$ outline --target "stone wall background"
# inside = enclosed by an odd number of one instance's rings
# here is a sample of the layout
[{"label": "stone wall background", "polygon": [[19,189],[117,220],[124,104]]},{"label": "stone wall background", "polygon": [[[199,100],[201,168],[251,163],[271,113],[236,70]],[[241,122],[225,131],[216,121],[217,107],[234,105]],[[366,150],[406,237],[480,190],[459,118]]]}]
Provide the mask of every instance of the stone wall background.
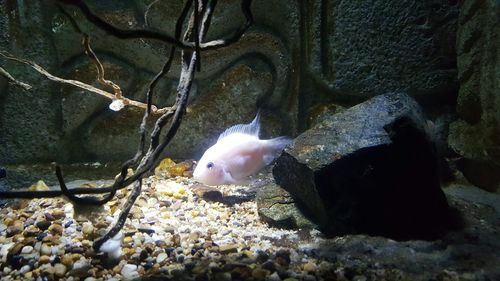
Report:
[{"label": "stone wall background", "polygon": [[492,191],[500,189],[500,56],[499,52],[500,46],[500,1],[472,1],[468,0],[463,3],[459,21],[457,38],[458,74],[460,85],[457,107],[459,119],[452,124],[450,130],[450,144],[452,148],[464,157],[459,164],[460,168],[471,183]]},{"label": "stone wall background", "polygon": [[[292,1],[284,0],[255,0],[252,7],[256,23],[238,43],[227,48],[202,53],[202,71],[197,73],[188,113],[177,135],[165,154],[174,158],[196,158],[215,141],[219,133],[232,124],[249,122],[259,106],[263,109],[264,136],[269,137],[280,135],[295,136],[326,112],[353,105],[379,94],[398,91],[412,95],[423,105],[430,119],[444,122],[442,136],[447,134],[447,124],[454,115],[459,86],[457,78],[457,56],[455,46],[459,47],[459,74],[467,71],[460,69],[461,44],[470,44],[460,30],[458,39],[464,38],[465,43],[456,42],[457,27],[463,29],[469,18],[463,14],[459,23],[460,2],[445,0],[371,0],[349,1],[315,0]],[[137,129],[142,113],[132,108],[113,113],[107,108],[109,101],[95,95],[48,81],[27,67],[1,60],[1,64],[17,78],[36,86],[30,91],[23,91],[0,78],[0,164],[44,162],[121,161],[134,154],[138,140]],[[33,60],[58,76],[90,82],[94,81],[95,70],[83,53],[79,37],[51,1],[25,1],[5,0],[0,5],[0,47],[22,57]],[[108,36],[85,21],[79,11],[65,7],[92,37],[92,47],[106,67],[106,76],[120,85],[127,97],[143,100],[147,83],[161,67],[168,48],[164,44],[146,40],[121,40]],[[103,18],[122,28],[145,28],[144,12],[152,0],[100,1],[93,0],[85,2]],[[212,39],[227,35],[243,23],[238,0],[220,1],[207,38]],[[172,34],[176,18],[184,1],[159,1],[148,14],[148,26]],[[167,78],[161,83],[154,102],[162,106],[172,103],[179,71],[178,60]],[[477,98],[468,99],[461,89],[459,103],[460,117],[467,122],[469,103],[476,105]],[[498,92],[498,82],[488,85],[491,97]],[[483,67],[484,74],[493,77],[495,69]],[[498,9],[496,2],[490,0],[487,9]],[[499,60],[496,52],[490,56],[492,65]],[[474,6],[475,1],[464,1],[464,6]],[[469,157],[463,148],[455,150]],[[461,74],[459,83],[466,83]],[[485,26],[493,22],[482,21]],[[455,133],[453,139],[461,139]]]}]

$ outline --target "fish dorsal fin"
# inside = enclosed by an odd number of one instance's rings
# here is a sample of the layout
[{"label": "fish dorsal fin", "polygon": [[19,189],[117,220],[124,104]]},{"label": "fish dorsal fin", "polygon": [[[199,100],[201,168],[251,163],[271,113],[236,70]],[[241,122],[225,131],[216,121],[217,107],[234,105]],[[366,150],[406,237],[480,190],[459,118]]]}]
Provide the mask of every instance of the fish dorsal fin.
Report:
[{"label": "fish dorsal fin", "polygon": [[230,135],[237,133],[245,134],[254,136],[259,137],[260,129],[260,110],[259,110],[256,115],[252,122],[248,124],[240,124],[232,126],[227,129],[219,136],[218,141]]}]

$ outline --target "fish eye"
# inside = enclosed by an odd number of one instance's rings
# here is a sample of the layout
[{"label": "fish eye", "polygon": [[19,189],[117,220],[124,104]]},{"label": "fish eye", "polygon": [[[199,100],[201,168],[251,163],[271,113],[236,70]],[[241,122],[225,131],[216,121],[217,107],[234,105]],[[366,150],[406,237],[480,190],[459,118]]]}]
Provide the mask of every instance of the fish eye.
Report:
[{"label": "fish eye", "polygon": [[212,169],[214,167],[214,163],[212,162],[208,162],[210,163],[207,163],[206,167],[209,169]]}]

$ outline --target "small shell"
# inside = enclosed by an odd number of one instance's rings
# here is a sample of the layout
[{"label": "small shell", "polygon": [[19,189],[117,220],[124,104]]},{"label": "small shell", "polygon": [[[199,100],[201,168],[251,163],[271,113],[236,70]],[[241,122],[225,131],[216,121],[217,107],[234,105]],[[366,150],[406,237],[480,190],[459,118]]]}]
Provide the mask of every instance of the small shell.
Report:
[{"label": "small shell", "polygon": [[115,99],[117,100],[113,100],[113,101],[109,106],[110,109],[114,111],[119,111],[124,108],[125,104],[124,103],[121,99]]}]

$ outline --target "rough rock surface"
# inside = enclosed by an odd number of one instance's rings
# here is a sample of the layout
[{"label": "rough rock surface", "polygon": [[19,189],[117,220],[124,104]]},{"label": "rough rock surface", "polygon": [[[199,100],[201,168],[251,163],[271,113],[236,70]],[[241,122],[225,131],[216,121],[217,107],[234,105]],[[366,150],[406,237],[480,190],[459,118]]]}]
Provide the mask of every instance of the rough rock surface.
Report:
[{"label": "rough rock surface", "polygon": [[277,184],[289,191],[296,200],[308,209],[324,231],[331,234],[364,233],[387,235],[398,238],[419,237],[430,237],[440,234],[440,226],[445,226],[448,213],[448,204],[439,184],[437,157],[425,131],[426,124],[419,107],[415,101],[405,94],[393,93],[379,96],[335,115],[297,137],[277,160],[273,172]]},{"label": "rough rock surface", "polygon": [[256,202],[260,219],[275,227],[289,229],[314,228],[317,226],[303,215],[301,211],[295,203],[295,199],[285,190],[272,181],[258,189],[256,196]]},{"label": "rough rock surface", "polygon": [[424,99],[429,99],[437,104],[440,99],[454,100],[457,91],[455,47],[455,38],[459,6],[457,1],[438,0],[434,1],[363,0],[359,1],[318,1],[303,3],[305,22],[311,23],[305,27],[304,35],[307,39],[306,49],[307,53],[306,59],[311,73],[311,79],[319,83],[311,85],[311,90],[327,96],[332,100],[343,103],[347,101],[364,100],[379,94],[396,91],[404,91],[413,96],[420,96]]},{"label": "rough rock surface", "polygon": [[460,165],[461,170],[470,182],[487,190],[494,191],[500,189],[500,136],[500,56],[499,52],[500,40],[500,3],[496,1],[473,1],[465,0],[461,6],[457,39],[458,73],[460,88],[457,104],[457,109],[460,119],[452,124],[450,129],[449,142],[452,148],[465,158]]}]

